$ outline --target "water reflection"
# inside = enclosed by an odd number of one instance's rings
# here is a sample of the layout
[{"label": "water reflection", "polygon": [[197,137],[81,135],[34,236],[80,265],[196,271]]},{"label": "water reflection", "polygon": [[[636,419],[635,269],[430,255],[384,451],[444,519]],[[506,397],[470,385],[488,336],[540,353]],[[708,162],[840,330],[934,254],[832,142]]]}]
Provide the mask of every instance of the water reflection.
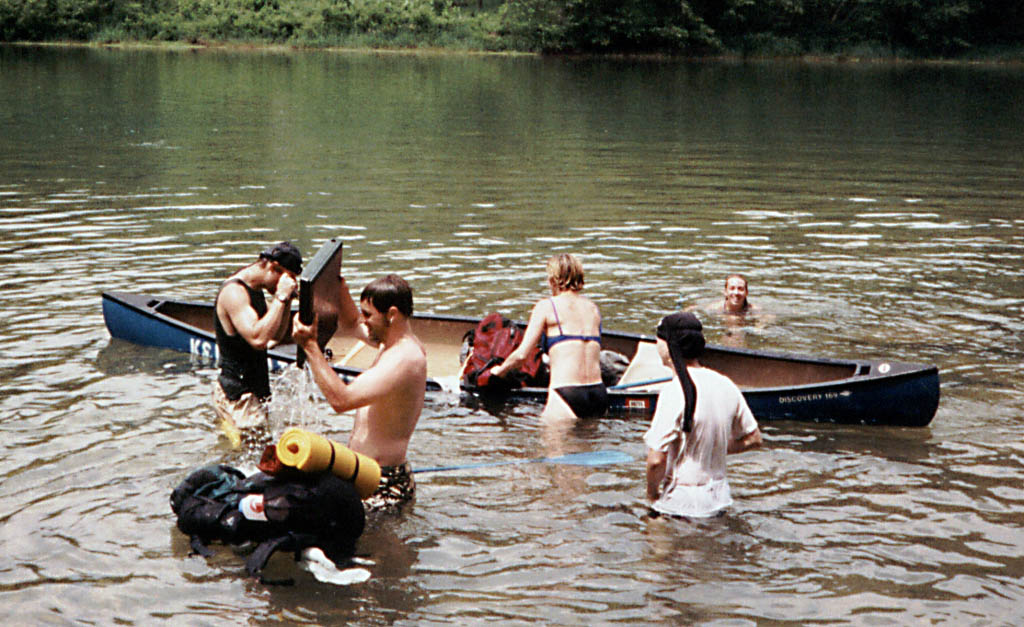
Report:
[{"label": "water reflection", "polygon": [[[0,586],[9,598],[8,620],[20,624],[61,621],[363,622],[540,621],[561,623],[821,620],[996,622],[1019,613],[1024,539],[1016,514],[1021,509],[1024,294],[1017,278],[1024,239],[1021,135],[1024,77],[1018,68],[737,64],[372,55],[195,53],[0,47],[0,257],[5,271],[0,292],[0,427],[4,432]],[[695,529],[644,518],[642,419],[586,421],[564,430],[540,428],[537,406],[462,406],[453,394],[431,395],[409,452],[416,467],[539,457],[608,448],[630,452],[634,462],[596,468],[532,464],[424,474],[412,512],[369,529],[359,548],[376,562],[370,582],[349,588],[326,587],[284,560],[299,586],[270,590],[243,579],[241,559],[227,550],[211,561],[188,557],[166,503],[171,489],[187,472],[214,459],[238,463],[217,435],[208,396],[216,370],[184,356],[110,340],[100,314],[100,291],[121,289],[211,302],[220,280],[267,242],[291,239],[306,251],[339,234],[346,242],[343,265],[353,286],[392,270],[411,279],[418,311],[525,318],[544,280],[535,260],[563,250],[577,254],[587,269],[587,288],[611,328],[650,334],[661,315],[717,294],[727,272],[746,273],[772,324],[739,326],[745,346],[841,358],[882,357],[940,365],[943,397],[936,420],[924,430],[771,423],[765,449],[729,461],[735,504],[725,518]],[[299,390],[278,421],[311,424],[344,441],[352,420]],[[729,339],[736,328],[708,316],[709,340]]]}]

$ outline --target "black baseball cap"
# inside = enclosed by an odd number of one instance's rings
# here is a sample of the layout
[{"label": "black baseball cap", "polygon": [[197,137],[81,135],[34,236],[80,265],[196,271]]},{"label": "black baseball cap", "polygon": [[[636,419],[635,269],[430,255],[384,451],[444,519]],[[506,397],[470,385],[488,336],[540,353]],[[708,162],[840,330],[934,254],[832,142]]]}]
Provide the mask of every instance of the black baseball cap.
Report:
[{"label": "black baseball cap", "polygon": [[297,275],[301,274],[302,270],[302,259],[300,251],[294,245],[287,241],[283,241],[260,253],[259,258],[276,262],[291,272]]}]

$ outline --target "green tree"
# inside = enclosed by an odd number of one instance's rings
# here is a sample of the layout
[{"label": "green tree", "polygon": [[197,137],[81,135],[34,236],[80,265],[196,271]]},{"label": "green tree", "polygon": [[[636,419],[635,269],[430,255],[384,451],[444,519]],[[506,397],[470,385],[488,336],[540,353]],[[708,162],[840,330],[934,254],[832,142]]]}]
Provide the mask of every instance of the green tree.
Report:
[{"label": "green tree", "polygon": [[694,11],[687,0],[509,0],[503,10],[503,23],[508,34],[528,48],[549,51],[614,52],[701,52],[720,49],[720,43],[714,33]]}]

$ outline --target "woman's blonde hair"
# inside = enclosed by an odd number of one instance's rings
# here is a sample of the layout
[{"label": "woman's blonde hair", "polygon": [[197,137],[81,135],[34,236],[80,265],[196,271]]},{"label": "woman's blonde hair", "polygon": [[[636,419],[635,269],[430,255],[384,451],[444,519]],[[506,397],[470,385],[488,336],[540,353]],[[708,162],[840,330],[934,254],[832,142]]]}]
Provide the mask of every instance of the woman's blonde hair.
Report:
[{"label": "woman's blonde hair", "polygon": [[561,253],[552,256],[547,263],[547,274],[549,280],[559,292],[564,291],[579,291],[583,289],[584,283],[584,272],[581,264],[576,257],[568,253]]}]

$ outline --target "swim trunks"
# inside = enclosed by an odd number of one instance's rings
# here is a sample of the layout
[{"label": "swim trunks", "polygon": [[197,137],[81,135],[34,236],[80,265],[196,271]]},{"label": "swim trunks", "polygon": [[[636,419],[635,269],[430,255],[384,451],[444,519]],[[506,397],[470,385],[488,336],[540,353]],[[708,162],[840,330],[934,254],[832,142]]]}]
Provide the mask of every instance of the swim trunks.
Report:
[{"label": "swim trunks", "polygon": [[406,462],[396,466],[382,466],[380,483],[376,491],[369,497],[363,500],[364,509],[368,512],[397,511],[402,505],[415,499],[415,483],[410,462]]},{"label": "swim trunks", "polygon": [[606,388],[603,383],[594,383],[596,384],[567,386],[555,388],[555,392],[567,403],[577,417],[582,418],[598,417],[604,414],[608,406],[608,398]]}]

